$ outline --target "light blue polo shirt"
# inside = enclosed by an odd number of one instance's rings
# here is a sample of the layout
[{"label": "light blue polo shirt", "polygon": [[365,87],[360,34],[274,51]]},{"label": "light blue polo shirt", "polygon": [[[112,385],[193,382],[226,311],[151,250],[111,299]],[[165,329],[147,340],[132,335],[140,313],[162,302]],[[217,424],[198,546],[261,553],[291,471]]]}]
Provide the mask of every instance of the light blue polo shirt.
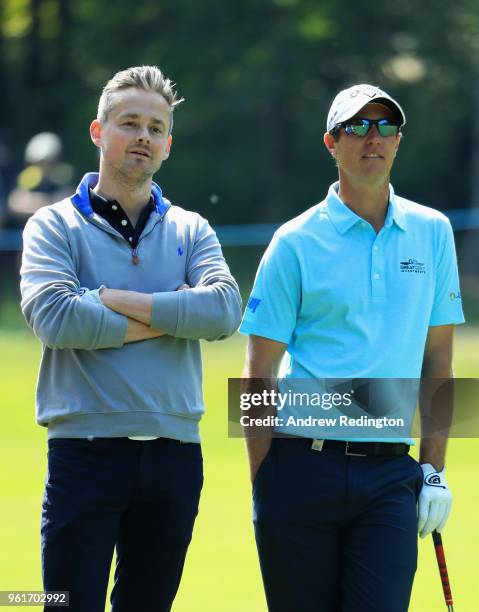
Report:
[{"label": "light blue polo shirt", "polygon": [[[339,182],[330,187],[326,199],[285,224],[276,232],[261,261],[240,329],[241,333],[262,336],[288,345],[280,373],[287,384],[288,379],[350,379],[355,378],[420,379],[428,327],[464,323],[453,234],[449,220],[441,212],[396,196],[391,185],[387,216],[383,227],[377,234],[371,225],[346,206],[338,196]],[[315,438],[335,437],[320,427],[297,428],[284,425],[277,430]],[[285,405],[281,417],[301,414],[300,407]],[[395,440],[411,442],[402,432]],[[384,439],[368,434],[364,439]],[[415,403],[407,409],[415,411]]]}]

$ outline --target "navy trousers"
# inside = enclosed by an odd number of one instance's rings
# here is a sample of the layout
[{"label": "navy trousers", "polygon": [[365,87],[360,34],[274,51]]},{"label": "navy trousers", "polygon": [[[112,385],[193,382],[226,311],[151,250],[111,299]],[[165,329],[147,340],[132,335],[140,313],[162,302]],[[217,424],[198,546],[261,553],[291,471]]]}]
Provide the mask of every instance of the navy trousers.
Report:
[{"label": "navy trousers", "polygon": [[[84,439],[49,439],[48,470],[42,513],[42,562],[44,589],[48,591],[70,591],[70,612],[104,612],[110,567],[115,546],[117,554],[114,586],[111,598],[113,612],[169,612],[178,587],[197,512],[203,480],[201,448],[199,444],[184,443],[164,438],[148,441],[135,441],[124,438],[96,438],[91,441]],[[44,610],[58,609],[47,606]]]},{"label": "navy trousers", "polygon": [[391,458],[346,456],[337,449],[318,451],[312,450],[310,439],[273,439],[271,448],[259,469],[253,487],[253,515],[256,540],[269,612],[407,612],[417,561],[417,499],[422,483],[422,472],[418,463],[408,455]]}]

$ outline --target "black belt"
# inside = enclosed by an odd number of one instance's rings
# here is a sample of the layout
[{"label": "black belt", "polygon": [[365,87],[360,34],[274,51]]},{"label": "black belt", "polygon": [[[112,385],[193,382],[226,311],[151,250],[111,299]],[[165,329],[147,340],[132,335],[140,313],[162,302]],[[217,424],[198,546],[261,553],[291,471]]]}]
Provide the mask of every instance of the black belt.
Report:
[{"label": "black belt", "polygon": [[325,451],[332,450],[339,451],[343,454],[350,456],[375,457],[392,457],[406,455],[409,451],[409,445],[402,443],[374,442],[360,442],[333,440],[312,440],[312,449],[318,451]]}]

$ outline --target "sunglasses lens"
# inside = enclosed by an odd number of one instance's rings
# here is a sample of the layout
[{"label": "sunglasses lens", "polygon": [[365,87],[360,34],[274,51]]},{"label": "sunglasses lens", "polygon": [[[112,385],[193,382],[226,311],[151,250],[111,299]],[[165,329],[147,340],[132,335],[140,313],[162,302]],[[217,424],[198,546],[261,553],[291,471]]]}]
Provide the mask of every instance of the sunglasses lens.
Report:
[{"label": "sunglasses lens", "polygon": [[367,133],[369,129],[369,122],[354,122],[356,123],[346,124],[345,126],[345,130],[347,134],[354,135],[358,137],[364,137]]},{"label": "sunglasses lens", "polygon": [[363,119],[359,119],[351,122],[342,124],[345,131],[348,135],[353,135],[359,137],[364,137],[369,132],[371,125],[375,124],[381,137],[397,136],[401,127],[396,124],[391,123],[385,119],[375,120]]},{"label": "sunglasses lens", "polygon": [[363,124],[359,125],[353,125],[352,128],[352,133],[357,136],[360,137],[364,137],[367,133],[369,129],[369,124]]},{"label": "sunglasses lens", "polygon": [[395,124],[385,123],[381,123],[383,124],[378,124],[378,129],[379,133],[382,137],[386,137],[393,136],[397,135],[399,131],[399,126]]}]

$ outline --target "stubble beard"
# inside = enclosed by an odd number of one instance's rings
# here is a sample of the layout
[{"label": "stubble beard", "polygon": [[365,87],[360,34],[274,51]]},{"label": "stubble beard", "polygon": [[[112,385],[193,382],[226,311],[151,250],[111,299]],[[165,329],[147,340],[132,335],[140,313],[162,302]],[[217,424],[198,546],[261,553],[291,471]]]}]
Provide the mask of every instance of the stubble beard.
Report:
[{"label": "stubble beard", "polygon": [[120,168],[110,166],[109,171],[110,175],[114,182],[122,186],[125,190],[134,191],[142,188],[146,184],[151,182],[156,169],[151,169],[147,170],[140,167],[129,167],[125,166]]}]

